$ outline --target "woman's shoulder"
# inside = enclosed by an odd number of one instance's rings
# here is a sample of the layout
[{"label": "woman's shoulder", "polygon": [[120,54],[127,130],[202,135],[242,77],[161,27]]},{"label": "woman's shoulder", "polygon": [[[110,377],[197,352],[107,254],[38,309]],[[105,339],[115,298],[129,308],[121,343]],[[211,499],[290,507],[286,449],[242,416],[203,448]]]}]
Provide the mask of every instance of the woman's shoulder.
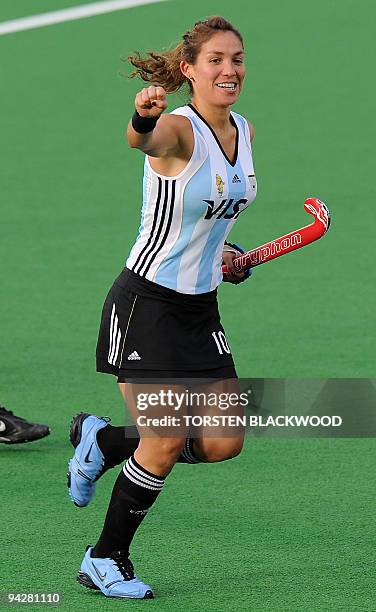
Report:
[{"label": "woman's shoulder", "polygon": [[172,110],[173,111],[163,113],[160,118],[163,123],[169,127],[181,133],[192,134],[192,126],[191,122],[189,118],[189,112],[184,111],[187,107],[183,106]]},{"label": "woman's shoulder", "polygon": [[184,152],[183,154],[184,158],[188,154],[189,158],[192,155],[194,143],[199,135],[194,128],[194,123],[192,120],[192,110],[186,105],[174,109],[171,111],[162,115],[163,121],[178,135],[179,139],[180,145]]},{"label": "woman's shoulder", "polygon": [[[173,176],[180,175],[189,161],[193,157],[196,141],[193,128],[188,116],[184,114],[184,107],[180,107],[170,112],[166,112],[162,114],[158,122],[164,134],[174,134],[177,145],[168,155],[160,156],[149,156],[148,161],[154,171],[161,175],[168,176]],[[149,157],[155,157],[152,161]]]}]

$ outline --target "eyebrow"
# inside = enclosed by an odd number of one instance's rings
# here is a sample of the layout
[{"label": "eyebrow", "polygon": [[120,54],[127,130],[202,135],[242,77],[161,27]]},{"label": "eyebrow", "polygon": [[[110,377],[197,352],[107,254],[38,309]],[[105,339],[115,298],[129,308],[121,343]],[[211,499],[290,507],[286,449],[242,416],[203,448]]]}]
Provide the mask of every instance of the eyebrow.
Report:
[{"label": "eyebrow", "polygon": [[[224,55],[224,53],[219,51],[210,51],[206,53],[209,54],[213,54],[220,55]],[[244,54],[244,49],[243,51],[239,51],[234,53],[234,55],[240,55]]]}]

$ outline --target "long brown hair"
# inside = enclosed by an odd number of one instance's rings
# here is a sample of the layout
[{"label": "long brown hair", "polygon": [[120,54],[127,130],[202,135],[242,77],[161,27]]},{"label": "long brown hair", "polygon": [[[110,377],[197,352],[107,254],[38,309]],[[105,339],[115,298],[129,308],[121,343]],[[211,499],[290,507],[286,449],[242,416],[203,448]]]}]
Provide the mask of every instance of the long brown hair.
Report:
[{"label": "long brown hair", "polygon": [[152,84],[157,84],[163,87],[167,93],[175,92],[188,82],[191,92],[192,88],[191,82],[182,74],[180,67],[180,62],[185,59],[189,64],[194,64],[200,51],[202,44],[206,42],[215,34],[220,31],[230,31],[237,35],[243,46],[243,39],[240,33],[230,22],[219,16],[213,16],[204,21],[199,21],[195,23],[194,27],[183,35],[183,39],[178,45],[171,49],[159,52],[151,51],[143,58],[138,51],[128,57],[128,61],[136,68],[130,75],[131,78],[138,76],[143,80]]}]

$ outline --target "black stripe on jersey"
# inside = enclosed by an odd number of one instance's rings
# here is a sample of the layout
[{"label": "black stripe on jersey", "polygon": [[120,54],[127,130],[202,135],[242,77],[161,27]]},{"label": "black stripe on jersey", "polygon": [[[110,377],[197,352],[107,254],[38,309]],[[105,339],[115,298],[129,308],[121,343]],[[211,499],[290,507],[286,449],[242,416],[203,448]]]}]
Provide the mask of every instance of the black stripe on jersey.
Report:
[{"label": "black stripe on jersey", "polygon": [[166,228],[164,234],[160,243],[154,251],[152,257],[149,262],[149,263],[144,271],[144,275],[148,274],[149,269],[155,258],[160,249],[164,246],[171,227],[172,220],[175,200],[175,190],[176,182],[174,179],[172,182],[171,198],[171,202],[170,206],[169,215]]},{"label": "black stripe on jersey", "polygon": [[[168,181],[164,179],[164,197],[163,206],[160,217],[159,222],[157,221],[158,217],[158,212],[157,209],[153,222],[153,226],[151,234],[148,240],[147,246],[144,249],[144,254],[142,259],[137,268],[133,268],[135,273],[143,275],[142,270],[150,254],[153,250],[158,239],[164,222],[168,200]],[[154,239],[153,237],[154,231],[156,224],[158,224],[156,233]],[[162,182],[159,176],[157,180]]]},{"label": "black stripe on jersey", "polygon": [[147,250],[152,240],[155,228],[157,221],[162,190],[162,181],[160,177],[156,177],[158,178],[158,192],[155,210],[154,215],[153,222],[150,234],[147,242],[139,254],[135,263],[132,269],[136,274],[137,272],[136,267],[140,260]]},{"label": "black stripe on jersey", "polygon": [[[174,202],[169,200],[169,180],[164,180],[164,199],[162,212],[160,218],[159,225],[155,236],[153,242],[145,254],[142,261],[138,267],[138,269],[134,271],[142,276],[146,276],[146,269],[142,270],[150,257],[151,258],[147,267],[148,270],[159,249],[158,242],[166,220],[166,216],[169,206],[170,208],[167,223],[167,228],[171,227],[172,211]],[[172,186],[172,194],[175,200],[175,189],[176,179],[171,182]],[[167,233],[165,232],[164,240],[166,239]]]}]

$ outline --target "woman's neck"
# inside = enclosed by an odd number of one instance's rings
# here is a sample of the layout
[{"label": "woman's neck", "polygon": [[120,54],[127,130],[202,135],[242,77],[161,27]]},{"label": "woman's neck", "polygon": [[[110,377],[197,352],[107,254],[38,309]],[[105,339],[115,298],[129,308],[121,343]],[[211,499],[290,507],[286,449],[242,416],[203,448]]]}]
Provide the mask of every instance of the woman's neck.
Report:
[{"label": "woman's neck", "polygon": [[191,104],[202,116],[216,132],[223,132],[227,130],[229,126],[230,111],[230,107],[219,107],[208,104],[201,100],[199,101],[192,97]]}]

